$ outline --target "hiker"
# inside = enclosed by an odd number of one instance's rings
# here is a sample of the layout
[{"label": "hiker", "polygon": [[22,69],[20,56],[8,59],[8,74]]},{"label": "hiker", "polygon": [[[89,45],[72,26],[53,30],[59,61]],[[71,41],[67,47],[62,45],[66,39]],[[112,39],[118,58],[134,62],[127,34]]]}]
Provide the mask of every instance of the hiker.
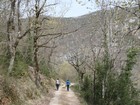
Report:
[{"label": "hiker", "polygon": [[56,89],[59,90],[60,82],[58,78],[56,81]]},{"label": "hiker", "polygon": [[69,91],[70,83],[70,81],[68,80],[66,81],[67,91]]}]

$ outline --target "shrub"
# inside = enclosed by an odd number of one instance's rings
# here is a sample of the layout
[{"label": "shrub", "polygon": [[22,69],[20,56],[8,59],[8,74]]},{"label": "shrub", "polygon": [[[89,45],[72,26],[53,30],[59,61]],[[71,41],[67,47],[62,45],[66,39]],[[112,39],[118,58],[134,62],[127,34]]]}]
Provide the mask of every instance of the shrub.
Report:
[{"label": "shrub", "polygon": [[8,79],[4,81],[3,84],[3,90],[5,94],[5,96],[6,96],[10,99],[11,99],[13,105],[23,105],[21,104],[22,102],[19,98],[18,93],[14,84],[10,84],[10,79],[9,81]]},{"label": "shrub", "polygon": [[25,76],[29,73],[27,73],[28,63],[27,65],[24,58],[18,51],[16,55],[16,56],[13,70],[11,74],[11,76],[17,77],[18,78],[22,78],[20,77]]}]

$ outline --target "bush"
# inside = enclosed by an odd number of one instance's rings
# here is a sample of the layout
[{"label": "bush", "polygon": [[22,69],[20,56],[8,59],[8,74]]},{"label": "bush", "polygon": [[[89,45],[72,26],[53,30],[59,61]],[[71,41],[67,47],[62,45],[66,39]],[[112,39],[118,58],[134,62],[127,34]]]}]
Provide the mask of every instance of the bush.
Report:
[{"label": "bush", "polygon": [[92,105],[93,99],[93,87],[92,89],[93,85],[92,87],[92,81],[90,77],[86,76],[84,79],[83,85],[81,89],[81,93],[86,102],[87,102]]},{"label": "bush", "polygon": [[21,78],[22,76],[26,76],[28,73],[27,74],[28,64],[26,64],[26,62],[22,55],[18,52],[17,52],[14,65],[13,71],[11,72],[11,76],[18,77],[16,78]]},{"label": "bush", "polygon": [[103,61],[96,61],[95,70],[97,70],[94,72],[95,74],[93,79],[93,75],[92,77],[85,77],[85,81],[83,82],[83,86],[81,92],[82,95],[89,105],[140,105],[140,103],[138,99],[139,97],[139,91],[135,88],[133,83],[131,79],[131,72],[133,68],[133,67],[137,61],[136,59],[138,51],[137,49],[133,48],[132,48],[128,50],[127,55],[127,60],[124,62],[126,63],[120,73],[120,75],[119,75],[112,70],[110,68],[110,64],[112,68],[113,66],[110,59],[111,58],[107,58]]},{"label": "bush", "polygon": [[11,81],[12,80],[8,80],[8,79],[4,81],[3,84],[3,90],[5,94],[6,98],[7,96],[11,101],[13,105],[23,105],[21,104],[22,102],[19,98],[18,93],[16,89],[15,85],[10,83]]},{"label": "bush", "polygon": [[45,64],[45,60],[42,60],[39,65],[40,67],[40,69],[41,73],[45,75],[45,76],[49,76],[50,74],[49,67],[48,69],[46,62]]},{"label": "bush", "polygon": [[3,51],[0,56],[0,65],[4,67],[4,68],[8,68],[6,67],[10,64],[9,63],[10,56],[6,47],[4,48],[6,49],[0,49]]}]

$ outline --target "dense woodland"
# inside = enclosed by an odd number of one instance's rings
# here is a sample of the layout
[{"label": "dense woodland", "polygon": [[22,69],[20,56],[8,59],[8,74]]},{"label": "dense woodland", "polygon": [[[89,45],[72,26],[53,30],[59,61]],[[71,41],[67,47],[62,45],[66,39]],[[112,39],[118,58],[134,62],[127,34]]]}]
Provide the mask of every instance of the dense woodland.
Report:
[{"label": "dense woodland", "polygon": [[[38,89],[49,91],[45,89],[44,82],[41,77],[43,74],[48,80],[52,78],[54,79],[58,77],[64,80],[69,79],[76,84],[74,88],[86,102],[89,105],[140,105],[139,87],[140,87],[140,13],[140,0],[129,0],[126,2],[117,2],[110,0],[95,0],[100,10],[92,13],[74,18],[53,17],[53,8],[59,3],[50,3],[46,0],[0,0],[0,85],[0,104],[2,103],[3,97],[7,97],[12,101],[13,105],[23,105],[16,100],[22,100],[16,97],[17,92],[11,88],[12,80],[18,81],[22,78],[26,79],[34,74],[34,78],[33,81]],[[76,0],[78,4],[82,6],[82,0]],[[28,91],[27,96],[32,98],[32,94]],[[88,0],[87,2],[92,4],[93,0]]]}]

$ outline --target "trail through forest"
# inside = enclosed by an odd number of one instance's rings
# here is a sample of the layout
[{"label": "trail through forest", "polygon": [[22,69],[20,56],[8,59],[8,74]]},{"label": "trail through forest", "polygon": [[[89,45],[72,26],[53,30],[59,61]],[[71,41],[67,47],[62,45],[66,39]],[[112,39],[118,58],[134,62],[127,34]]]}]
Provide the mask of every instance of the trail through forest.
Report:
[{"label": "trail through forest", "polygon": [[54,96],[50,101],[49,105],[81,105],[78,99],[78,98],[70,88],[70,91],[66,91],[66,87],[59,87],[61,88],[57,91],[55,91],[55,95]]}]

